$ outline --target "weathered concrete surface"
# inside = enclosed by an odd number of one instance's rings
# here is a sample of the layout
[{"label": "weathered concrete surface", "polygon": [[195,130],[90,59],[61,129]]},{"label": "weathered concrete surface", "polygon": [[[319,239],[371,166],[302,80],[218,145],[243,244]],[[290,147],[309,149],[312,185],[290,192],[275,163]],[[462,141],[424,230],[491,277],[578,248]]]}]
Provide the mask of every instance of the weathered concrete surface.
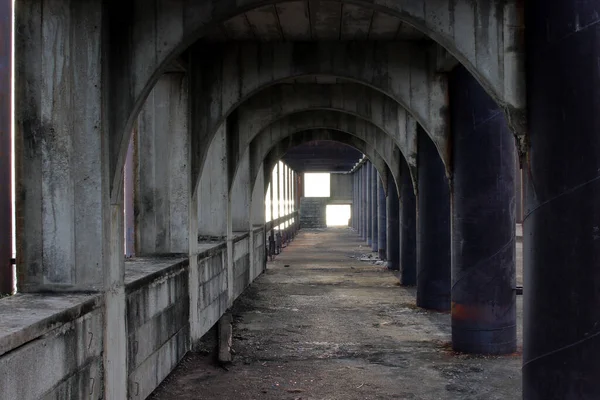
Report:
[{"label": "weathered concrete surface", "polygon": [[[252,95],[277,83],[308,75],[327,75],[357,81],[381,91],[391,97],[410,112],[414,117],[431,135],[447,165],[449,165],[447,146],[448,131],[446,121],[448,106],[447,101],[445,77],[436,74],[429,68],[428,53],[421,45],[407,42],[339,43],[324,42],[320,43],[288,43],[278,44],[234,43],[217,46],[195,46],[191,51],[192,91],[204,94],[192,99],[192,122],[193,180],[201,173],[210,143],[227,116]],[[205,56],[207,51],[211,51],[211,62],[207,64]]]},{"label": "weathered concrete surface", "polygon": [[[266,3],[276,4],[284,1],[251,0],[242,2],[225,1],[215,4],[209,0],[190,2],[182,0],[154,0],[151,7],[145,0],[132,0],[125,6],[118,4],[108,8],[113,26],[109,31],[111,42],[120,44],[112,49],[110,85],[114,100],[109,106],[116,119],[112,150],[111,175],[120,175],[133,119],[160,73],[192,43],[215,28],[214,23],[222,23],[238,16],[237,21],[245,26],[253,19],[256,30],[260,33],[269,26],[278,27],[283,32],[297,32],[302,40],[335,39],[341,38],[342,15],[350,15],[351,24],[356,28],[352,13],[342,12],[343,2],[314,1],[310,7],[299,2],[286,3],[287,13]],[[392,23],[400,27],[404,21],[437,41],[467,67],[490,93],[508,110],[522,111],[525,103],[524,74],[522,6],[517,1],[485,0],[434,0],[414,2],[393,2],[386,0],[356,0],[351,7],[359,6],[357,12],[373,14],[374,22],[369,25],[374,31]],[[313,21],[303,24],[313,28],[308,35],[298,26],[303,17]],[[266,15],[270,15],[271,24],[256,24],[257,14],[264,23]],[[251,17],[242,13],[264,5],[267,9],[252,11]],[[279,14],[279,24],[275,23],[278,19],[272,15],[274,10]],[[133,39],[124,43],[122,37],[128,37]],[[123,55],[127,55],[127,62],[122,62]],[[519,125],[518,118],[509,118]],[[332,29],[339,32],[330,36]]]},{"label": "weathered concrete surface", "polygon": [[169,73],[165,75],[159,80],[148,98],[138,118],[138,131],[135,137],[135,199],[136,211],[135,215],[136,255],[147,255],[169,253],[184,253],[188,251],[188,208],[190,185],[188,165],[189,142],[187,121],[188,101],[188,82],[184,74]]},{"label": "weathered concrete surface", "polygon": [[458,354],[449,351],[450,329],[450,314],[423,311],[415,307],[415,290],[398,287],[392,272],[348,257],[365,252],[357,236],[348,229],[328,230],[303,231],[274,263],[269,263],[268,272],[251,286],[234,306],[234,362],[229,371],[213,366],[207,357],[191,355],[154,395],[153,399],[308,399],[449,399],[520,399],[520,354],[501,357],[483,357]]}]

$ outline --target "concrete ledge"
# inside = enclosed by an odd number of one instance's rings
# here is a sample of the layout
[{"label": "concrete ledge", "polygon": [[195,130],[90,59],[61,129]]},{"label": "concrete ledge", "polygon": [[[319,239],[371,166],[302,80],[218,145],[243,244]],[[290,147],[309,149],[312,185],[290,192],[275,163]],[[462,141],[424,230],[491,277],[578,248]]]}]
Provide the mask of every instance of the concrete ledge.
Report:
[{"label": "concrete ledge", "polygon": [[131,259],[125,262],[125,277],[126,293],[130,293],[171,272],[189,265],[189,261],[187,257],[174,256],[172,257],[167,256],[159,258],[153,257],[142,257]]},{"label": "concrete ledge", "polygon": [[37,338],[102,306],[103,302],[102,296],[98,294],[65,294],[61,295],[51,294],[17,294],[0,300],[0,355],[7,353]]}]

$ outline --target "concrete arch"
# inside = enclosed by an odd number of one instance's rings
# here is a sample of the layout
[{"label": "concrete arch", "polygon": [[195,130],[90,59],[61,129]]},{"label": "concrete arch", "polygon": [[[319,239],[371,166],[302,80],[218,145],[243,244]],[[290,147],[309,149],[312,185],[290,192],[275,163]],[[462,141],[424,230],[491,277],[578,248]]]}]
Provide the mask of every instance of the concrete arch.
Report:
[{"label": "concrete arch", "polygon": [[[126,146],[134,120],[146,97],[160,76],[181,53],[218,24],[244,12],[263,6],[287,3],[283,0],[248,0],[241,2],[230,0],[216,2],[209,0],[186,1],[182,0],[153,0],[149,5],[147,0],[132,0],[128,3],[111,3],[106,9],[111,26],[108,36],[111,43],[119,43],[111,52],[110,74],[111,112],[115,119],[111,131],[111,176],[120,175]],[[524,75],[522,4],[516,0],[437,0],[413,2],[391,2],[387,0],[346,0],[342,3],[356,5],[394,16],[421,31],[445,48],[468,69],[491,95],[507,112],[511,126],[517,133],[525,134],[524,112],[525,106]]]},{"label": "concrete arch", "polygon": [[192,174],[194,179],[200,173],[206,156],[207,146],[217,129],[234,110],[254,95],[276,84],[307,76],[323,76],[339,78],[360,83],[386,94],[411,113],[433,140],[443,160],[449,165],[447,88],[445,76],[436,73],[430,68],[427,50],[415,43],[400,43],[381,42],[368,44],[352,42],[328,43],[298,43],[230,44],[213,49],[210,64],[203,63],[203,52],[197,49],[192,52],[191,92],[203,94],[192,98]]},{"label": "concrete arch", "polygon": [[277,143],[298,132],[314,130],[324,130],[344,132],[356,137],[366,143],[367,148],[372,148],[384,161],[387,165],[396,184],[399,188],[404,158],[399,149],[390,136],[373,124],[354,116],[337,112],[325,111],[309,111],[301,113],[292,114],[274,122],[258,134],[251,142],[247,150],[250,155],[250,181],[253,182],[260,166],[268,153]]},{"label": "concrete arch", "polygon": [[[373,164],[381,176],[382,180],[386,185],[386,193],[388,178],[388,165],[386,161],[373,147],[360,138],[348,132],[331,129],[316,128],[302,131],[295,132],[276,143],[264,154],[263,161],[251,166],[251,175],[252,189],[254,189],[260,168],[260,164],[264,163],[265,183],[270,176],[270,172],[279,160],[292,148],[311,141],[320,140],[327,140],[342,143],[352,147],[362,152]],[[267,185],[265,185],[265,193],[266,195]]]},{"label": "concrete arch", "polygon": [[240,128],[236,130],[238,143],[237,150],[244,150],[256,135],[274,121],[295,113],[314,110],[325,110],[354,115],[372,123],[392,137],[407,161],[408,166],[412,169],[416,168],[417,162],[417,143],[416,139],[417,121],[400,105],[396,101],[382,93],[364,85],[353,83],[333,84],[304,84],[300,85],[286,84],[279,84],[264,90],[252,97],[237,108],[234,115],[237,124]]}]

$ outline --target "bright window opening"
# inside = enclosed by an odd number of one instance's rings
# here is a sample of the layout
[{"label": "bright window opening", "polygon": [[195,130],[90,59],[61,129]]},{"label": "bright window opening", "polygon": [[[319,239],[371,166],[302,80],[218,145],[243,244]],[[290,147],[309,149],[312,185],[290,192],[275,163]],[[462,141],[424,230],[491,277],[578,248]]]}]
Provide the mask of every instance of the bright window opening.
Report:
[{"label": "bright window opening", "polygon": [[351,217],[351,206],[347,204],[345,205],[327,205],[326,210],[326,223],[328,227],[343,226],[349,226],[349,220]]},{"label": "bright window opening", "polygon": [[305,184],[304,193],[305,197],[330,197],[330,173],[304,173],[304,186]]}]

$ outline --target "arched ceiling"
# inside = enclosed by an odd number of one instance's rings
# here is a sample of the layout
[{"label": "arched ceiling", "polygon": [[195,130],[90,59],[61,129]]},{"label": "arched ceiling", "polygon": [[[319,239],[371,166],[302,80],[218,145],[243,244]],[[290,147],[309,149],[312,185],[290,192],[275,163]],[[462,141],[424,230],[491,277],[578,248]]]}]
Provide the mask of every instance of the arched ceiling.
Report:
[{"label": "arched ceiling", "polygon": [[303,0],[266,5],[246,12],[236,16],[220,24],[205,37],[205,41],[218,42],[233,40],[246,41],[322,41],[340,40],[344,41],[363,40],[428,40],[427,36],[394,16],[353,4],[344,3],[339,1],[325,1]]},{"label": "arched ceiling", "polygon": [[361,152],[350,146],[338,142],[322,140],[315,140],[293,148],[283,157],[283,161],[293,169],[298,172],[349,172],[360,160],[364,156]]}]

